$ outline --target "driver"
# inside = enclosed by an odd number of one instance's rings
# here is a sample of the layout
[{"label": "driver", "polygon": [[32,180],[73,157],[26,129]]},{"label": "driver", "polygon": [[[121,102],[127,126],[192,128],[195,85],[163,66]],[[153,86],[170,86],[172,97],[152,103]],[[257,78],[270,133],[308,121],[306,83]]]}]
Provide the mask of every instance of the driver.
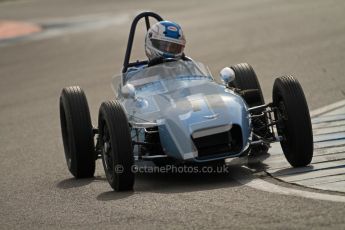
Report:
[{"label": "driver", "polygon": [[158,63],[165,59],[169,58],[178,59],[183,57],[185,53],[183,53],[186,42],[183,32],[180,26],[176,23],[168,21],[161,21],[151,26],[151,27],[147,32],[145,39],[145,51],[150,63],[157,61]]},{"label": "driver", "polygon": [[145,39],[145,52],[148,58],[148,64],[130,67],[127,71],[126,79],[129,79],[134,73],[143,69],[147,67],[153,66],[164,62],[165,60],[169,61],[173,61],[181,59],[186,60],[190,60],[184,54],[184,49],[186,42],[185,37],[181,28],[178,24],[173,22],[167,21],[161,21],[151,26],[147,32]]}]

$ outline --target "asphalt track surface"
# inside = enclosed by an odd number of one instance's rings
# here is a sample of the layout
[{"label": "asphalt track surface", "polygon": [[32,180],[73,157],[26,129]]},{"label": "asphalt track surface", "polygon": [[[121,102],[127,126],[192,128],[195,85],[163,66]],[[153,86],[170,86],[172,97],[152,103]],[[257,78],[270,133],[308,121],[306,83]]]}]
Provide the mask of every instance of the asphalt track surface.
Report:
[{"label": "asphalt track surface", "polygon": [[[59,125],[58,98],[62,87],[79,84],[86,92],[92,113],[92,121],[96,123],[99,105],[114,96],[110,87],[111,76],[120,72],[131,19],[138,11],[150,9],[158,12],[165,18],[179,22],[185,30],[187,38],[187,54],[209,66],[215,76],[222,67],[242,62],[248,62],[254,67],[259,77],[267,102],[270,98],[274,77],[292,73],[299,79],[304,89],[310,108],[315,109],[344,98],[345,80],[345,1],[261,1],[172,1],[168,2],[134,1],[127,2],[111,1],[60,1],[19,0],[0,2],[0,19],[21,20],[45,24],[47,29],[61,28],[46,37],[9,43],[0,47],[0,154],[0,229],[47,229],[51,228],[128,229],[194,228],[209,229],[220,228],[253,229],[279,228],[288,229],[345,229],[344,203],[277,194],[259,190],[236,181],[230,172],[237,172],[238,168],[232,167],[229,174],[221,175],[138,174],[133,192],[119,193],[113,192],[105,179],[103,168],[98,164],[95,179],[74,180],[66,168]],[[81,18],[105,18],[115,18],[113,25],[106,26],[104,22],[81,30],[77,29]],[[138,36],[133,54],[137,57],[143,57],[143,36]],[[261,174],[262,179],[282,186],[305,190],[299,187],[280,182]],[[68,30],[68,21],[77,21],[74,29]]]}]

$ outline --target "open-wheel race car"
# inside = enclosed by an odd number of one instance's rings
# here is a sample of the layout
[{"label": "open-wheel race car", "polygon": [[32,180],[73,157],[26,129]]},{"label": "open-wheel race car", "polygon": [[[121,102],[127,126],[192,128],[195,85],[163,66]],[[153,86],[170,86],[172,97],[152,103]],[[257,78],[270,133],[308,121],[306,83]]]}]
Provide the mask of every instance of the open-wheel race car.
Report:
[{"label": "open-wheel race car", "polygon": [[291,76],[280,77],[275,80],[273,88],[273,103],[265,103],[259,82],[253,68],[248,64],[244,63],[226,67],[219,72],[222,83],[217,83],[206,66],[184,55],[180,59],[168,58],[153,63],[149,60],[130,63],[130,56],[137,24],[140,19],[144,19],[149,30],[151,17],[158,21],[164,20],[154,12],[145,12],[136,16],[131,26],[122,74],[112,79],[112,86],[116,95],[114,100],[103,102],[99,109],[98,128],[92,126],[87,99],[82,89],[77,86],[63,88],[60,98],[60,113],[63,142],[68,169],[77,178],[93,177],[95,170],[95,162],[98,158],[102,159],[107,180],[114,190],[120,191],[133,189],[135,174],[133,168],[136,160],[153,161],[156,165],[173,164],[223,164],[226,158],[240,157],[258,153],[266,153],[273,142],[280,142],[287,160],[294,167],[304,166],[310,164],[313,154],[313,139],[309,111],[303,91],[298,81]]}]

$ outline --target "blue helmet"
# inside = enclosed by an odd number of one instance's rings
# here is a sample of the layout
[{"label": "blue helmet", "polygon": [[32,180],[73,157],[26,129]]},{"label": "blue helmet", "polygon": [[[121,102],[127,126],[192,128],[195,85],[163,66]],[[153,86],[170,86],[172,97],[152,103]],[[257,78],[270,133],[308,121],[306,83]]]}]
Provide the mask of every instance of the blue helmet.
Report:
[{"label": "blue helmet", "polygon": [[150,60],[157,57],[174,58],[181,57],[183,53],[186,42],[183,32],[180,26],[176,23],[168,21],[161,21],[151,26],[151,27],[147,32],[145,40],[145,51],[147,56]]}]

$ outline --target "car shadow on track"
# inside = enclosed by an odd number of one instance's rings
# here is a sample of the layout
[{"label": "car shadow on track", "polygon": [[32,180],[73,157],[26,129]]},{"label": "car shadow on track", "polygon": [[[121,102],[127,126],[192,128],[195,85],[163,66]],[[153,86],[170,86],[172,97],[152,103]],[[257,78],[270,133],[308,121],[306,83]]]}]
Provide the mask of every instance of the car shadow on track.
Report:
[{"label": "car shadow on track", "polygon": [[[314,165],[307,165],[309,166],[299,167],[295,168],[291,166],[290,168],[286,168],[280,169],[275,171],[272,175],[276,176],[289,175],[293,174],[295,175],[302,174],[308,172],[313,171],[314,167],[315,169]],[[334,166],[336,167],[328,167],[327,169],[333,168],[337,168],[339,166]]]},{"label": "car shadow on track", "polygon": [[[114,192],[109,185],[109,190],[98,195],[97,195],[96,199],[102,201],[112,201],[124,199],[131,196],[142,193],[160,193],[165,194],[184,193],[219,189],[230,188],[234,188],[243,185],[233,178],[233,175],[239,172],[246,172],[250,174],[253,172],[253,168],[257,172],[265,169],[265,164],[261,163],[261,161],[269,156],[269,154],[256,158],[250,158],[245,163],[241,162],[234,162],[228,163],[227,172],[205,173],[175,173],[171,172],[167,173],[149,173],[137,172],[135,175],[135,183],[133,191],[121,192]],[[92,183],[99,181],[107,183],[105,176],[97,176],[93,178],[83,179],[77,179],[71,178],[60,181],[57,185],[58,188],[67,189],[86,186]]]},{"label": "car shadow on track", "polygon": [[112,201],[124,199],[131,196],[135,194],[135,191],[117,192],[111,190],[111,191],[104,192],[100,194],[97,196],[97,200],[102,201]]},{"label": "car shadow on track", "polygon": [[238,186],[239,185],[236,181],[231,178],[231,171],[235,170],[235,168],[229,167],[229,173],[219,173],[211,174],[207,173],[189,174],[180,173],[160,174],[159,173],[153,174],[142,173],[137,175],[137,182],[135,187],[136,191],[148,192],[171,193],[179,193],[206,190],[216,189],[230,187]]},{"label": "car shadow on track", "polygon": [[270,157],[270,154],[268,153],[264,153],[266,154],[260,154],[253,156],[249,156],[247,160],[247,167],[251,169],[256,171],[257,172],[261,172],[266,171],[269,167],[268,165],[264,163],[264,159],[265,160]]},{"label": "car shadow on track", "polygon": [[106,181],[106,178],[104,178],[99,176],[95,176],[97,177],[81,179],[71,178],[65,179],[57,183],[57,187],[61,189],[69,189],[73,188],[82,187],[88,185],[93,182],[98,181]]},{"label": "car shadow on track", "polygon": [[140,193],[161,193],[165,194],[182,193],[210,190],[215,189],[228,188],[240,186],[240,184],[231,178],[231,170],[235,170],[231,168],[229,173],[212,174],[206,173],[189,174],[185,173],[136,173],[136,178],[134,187],[133,191],[125,192],[121,192],[109,191],[102,193],[97,196],[97,200],[106,201],[116,200],[121,199]]},{"label": "car shadow on track", "polygon": [[238,186],[244,186],[232,177],[238,172],[245,172],[250,175],[253,171],[252,166],[256,172],[264,169],[265,165],[260,161],[270,156],[266,154],[259,157],[251,158],[244,162],[236,161],[228,163],[228,172],[214,173],[136,173],[136,178],[134,190],[129,192],[118,192],[110,191],[102,193],[97,196],[97,199],[103,201],[112,201],[129,197],[139,193],[160,193],[165,194],[184,193],[219,189],[240,187]]}]

